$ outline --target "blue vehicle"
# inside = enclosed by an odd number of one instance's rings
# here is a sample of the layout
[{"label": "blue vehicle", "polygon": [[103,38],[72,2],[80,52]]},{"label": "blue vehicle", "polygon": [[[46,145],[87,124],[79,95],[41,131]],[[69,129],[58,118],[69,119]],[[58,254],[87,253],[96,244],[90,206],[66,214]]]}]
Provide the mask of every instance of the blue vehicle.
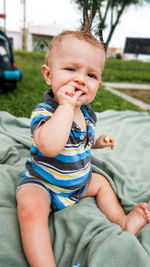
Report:
[{"label": "blue vehicle", "polygon": [[14,61],[13,51],[12,48],[11,43],[9,39],[3,31],[0,31],[0,88],[3,90],[12,90],[16,88],[16,86],[17,82],[21,80],[22,76],[22,74],[21,70],[17,67],[15,62]]}]

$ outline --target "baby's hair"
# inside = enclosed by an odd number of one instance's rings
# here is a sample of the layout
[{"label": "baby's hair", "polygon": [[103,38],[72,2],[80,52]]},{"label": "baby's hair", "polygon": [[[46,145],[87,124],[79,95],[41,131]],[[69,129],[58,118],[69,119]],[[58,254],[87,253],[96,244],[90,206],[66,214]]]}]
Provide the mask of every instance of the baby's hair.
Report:
[{"label": "baby's hair", "polygon": [[93,45],[94,46],[99,48],[103,50],[105,55],[105,50],[102,44],[93,36],[91,32],[82,30],[80,31],[73,31],[67,30],[69,31],[64,31],[52,39],[52,40],[49,45],[45,60],[45,63],[48,67],[49,61],[49,60],[51,52],[56,45],[56,44],[61,43],[62,39],[67,36],[71,36],[76,38],[80,40],[83,40]]}]

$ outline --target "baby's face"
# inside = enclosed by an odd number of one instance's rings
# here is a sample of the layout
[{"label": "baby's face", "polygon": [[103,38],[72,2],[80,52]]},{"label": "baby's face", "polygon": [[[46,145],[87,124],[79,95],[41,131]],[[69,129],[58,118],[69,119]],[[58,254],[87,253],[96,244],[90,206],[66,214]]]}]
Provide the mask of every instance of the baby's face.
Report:
[{"label": "baby's face", "polygon": [[[73,87],[74,93],[80,90],[82,93],[78,100],[78,105],[88,104],[95,98],[97,91],[101,83],[101,75],[103,68],[105,57],[103,49],[101,49],[83,40],[80,40],[74,37],[66,36],[57,46],[52,52],[50,67],[50,78],[53,91],[55,97],[62,86],[67,85]],[[57,101],[56,97],[53,98]]]}]

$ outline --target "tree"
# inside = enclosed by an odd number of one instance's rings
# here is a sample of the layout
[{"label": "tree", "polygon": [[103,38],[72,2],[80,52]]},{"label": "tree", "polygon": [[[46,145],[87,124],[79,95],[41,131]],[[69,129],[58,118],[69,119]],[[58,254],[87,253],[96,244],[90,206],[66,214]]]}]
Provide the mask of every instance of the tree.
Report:
[{"label": "tree", "polygon": [[[124,11],[129,5],[134,4],[140,4],[143,2],[150,2],[150,0],[75,0],[78,6],[82,11],[82,17],[83,17],[81,25],[81,29],[85,29],[89,31],[93,31],[91,30],[94,29],[96,34],[98,35],[100,40],[104,46],[104,47],[106,51],[109,44],[116,27],[118,24],[120,20],[120,18]],[[106,40],[104,40],[103,34],[103,30],[106,28],[107,24],[108,22],[109,28],[109,32]]]}]

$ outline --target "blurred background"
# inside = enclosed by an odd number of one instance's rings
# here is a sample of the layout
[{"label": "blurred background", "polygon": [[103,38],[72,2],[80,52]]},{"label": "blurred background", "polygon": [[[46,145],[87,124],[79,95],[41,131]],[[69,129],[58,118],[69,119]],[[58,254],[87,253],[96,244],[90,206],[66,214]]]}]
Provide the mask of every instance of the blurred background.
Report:
[{"label": "blurred background", "polygon": [[107,58],[104,70],[102,76],[102,85],[98,91],[97,96],[91,104],[95,111],[100,112],[110,109],[117,110],[124,110],[145,111],[150,110],[150,12],[150,0],[44,0],[40,1],[34,0],[0,0],[0,110],[5,110],[17,116],[30,117],[31,112],[37,103],[42,102],[45,90],[49,89],[46,84],[42,75],[41,67],[44,62],[48,45],[52,38],[64,30],[77,30],[85,28],[91,31],[103,44],[106,50]]},{"label": "blurred background", "polygon": [[[91,29],[96,33],[100,19],[104,18],[104,17],[108,3],[110,5],[108,11],[103,27],[103,38],[106,43],[110,31],[111,23],[114,25],[116,23],[109,43],[108,56],[114,56],[117,52],[122,54],[125,47],[126,38],[150,38],[150,1],[138,0],[126,0],[122,1],[116,0],[99,1],[73,0],[45,0],[41,1],[31,0],[0,0],[0,28],[4,30],[11,39],[13,43],[14,49],[26,49],[29,51],[36,50],[45,50],[48,43],[51,37],[66,29],[80,29],[84,19],[83,11],[88,3],[87,13],[90,17],[92,11],[94,13],[94,8],[97,7],[97,12],[92,22]],[[149,55],[139,55],[144,60],[150,60]],[[117,16],[121,10],[121,14],[117,23],[116,22]],[[137,55],[126,55],[126,57],[133,58]],[[100,7],[96,6],[98,2],[100,2]]]}]

